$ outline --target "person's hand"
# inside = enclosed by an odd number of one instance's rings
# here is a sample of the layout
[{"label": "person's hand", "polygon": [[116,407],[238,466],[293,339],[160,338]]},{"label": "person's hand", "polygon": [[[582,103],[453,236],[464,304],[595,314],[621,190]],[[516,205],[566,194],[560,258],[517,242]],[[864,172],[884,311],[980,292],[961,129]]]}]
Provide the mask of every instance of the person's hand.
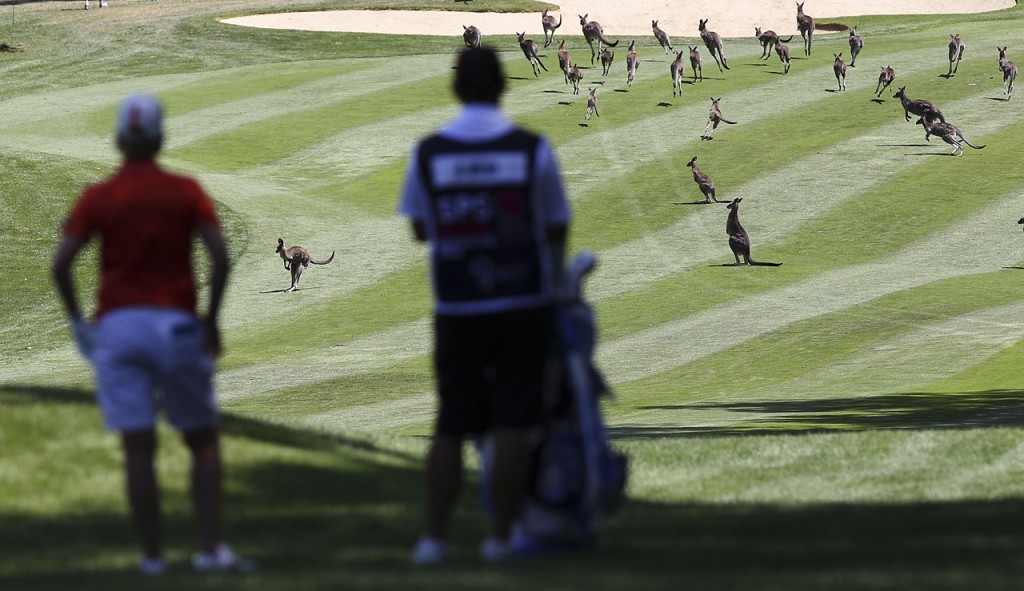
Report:
[{"label": "person's hand", "polygon": [[93,328],[84,318],[79,317],[72,319],[72,329],[74,340],[81,355],[91,361],[94,345],[94,335]]},{"label": "person's hand", "polygon": [[222,352],[222,345],[220,335],[219,327],[215,319],[207,318],[204,320],[207,348],[211,355],[216,358],[220,356]]}]

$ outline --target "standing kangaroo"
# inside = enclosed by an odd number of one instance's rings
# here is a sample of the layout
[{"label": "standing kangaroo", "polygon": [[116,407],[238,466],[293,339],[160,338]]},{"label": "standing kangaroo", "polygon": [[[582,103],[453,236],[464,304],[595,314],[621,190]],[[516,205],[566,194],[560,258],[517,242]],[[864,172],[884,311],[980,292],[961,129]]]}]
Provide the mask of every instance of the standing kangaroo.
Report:
[{"label": "standing kangaroo", "polygon": [[[780,40],[780,36],[772,30],[761,31],[760,27],[755,27],[755,36],[762,46],[762,55],[759,57],[766,60],[769,60],[776,41]],[[792,40],[792,35],[790,37],[782,41],[786,43]]]},{"label": "standing kangaroo", "polygon": [[959,64],[963,56],[965,49],[965,44],[960,38],[959,34],[954,35],[950,34],[951,40],[949,43],[948,48],[949,70],[946,77],[950,77],[957,72]]},{"label": "standing kangaroo", "polygon": [[856,27],[850,29],[849,38],[849,42],[851,53],[851,61],[849,65],[851,67],[855,67],[855,62],[864,45],[863,38],[857,34]]},{"label": "standing kangaroo", "polygon": [[[743,198],[737,198],[726,206],[730,211],[727,219],[726,230],[729,237],[729,245],[734,255],[736,262],[733,266],[742,266],[743,264],[755,266],[779,266],[783,263],[761,262],[753,260],[750,255],[751,246],[749,236],[741,224],[738,217],[739,205]],[[740,261],[742,256],[743,262]]]},{"label": "standing kangaroo", "polygon": [[704,132],[701,137],[702,140],[711,140],[714,132],[717,128],[719,123],[723,122],[731,125],[736,123],[736,122],[728,120],[723,117],[719,107],[720,98],[716,99],[712,97],[711,100],[712,102],[708,120]]},{"label": "standing kangaroo", "polygon": [[721,37],[718,33],[707,30],[706,25],[709,19],[699,19],[699,34],[715,61],[721,72],[723,65],[727,71],[729,68],[726,57],[724,54],[723,45]]},{"label": "standing kangaroo", "polygon": [[841,58],[842,52],[838,54],[834,54],[834,63],[833,67],[835,76],[839,87],[838,90],[842,91],[846,90],[845,80],[847,69],[847,65]]},{"label": "standing kangaroo", "polygon": [[283,239],[279,238],[276,252],[280,255],[284,262],[285,269],[291,271],[291,287],[285,291],[290,292],[295,291],[298,287],[299,280],[302,272],[309,264],[325,265],[331,262],[336,252],[332,251],[330,257],[324,260],[319,260],[312,258],[311,254],[304,248],[299,246],[285,247]]},{"label": "standing kangaroo", "polygon": [[876,96],[880,98],[882,93],[888,88],[895,78],[895,72],[893,68],[889,66],[883,66],[881,70],[875,92]]},{"label": "standing kangaroo", "polygon": [[596,88],[588,88],[589,91],[587,108],[585,118],[586,120],[590,120],[592,114],[596,114],[599,118],[600,116],[597,106]]},{"label": "standing kangaroo", "polygon": [[963,149],[962,142],[975,149],[982,149],[986,147],[985,145],[978,146],[969,141],[960,131],[955,125],[945,122],[934,123],[928,120],[928,116],[923,116],[918,119],[916,123],[923,126],[925,130],[927,140],[933,135],[940,137],[948,144],[954,147],[953,151],[951,155],[963,156]]},{"label": "standing kangaroo", "polygon": [[571,57],[569,53],[565,48],[565,42],[564,39],[559,43],[557,52],[560,71],[562,69],[564,76],[565,84],[569,84],[569,70],[571,63]]},{"label": "standing kangaroo", "polygon": [[538,46],[532,39],[525,39],[525,32],[521,33],[517,33],[518,41],[521,49],[531,65],[535,77],[539,76],[540,69],[547,70],[541,61],[538,55]]},{"label": "standing kangaroo", "polygon": [[674,52],[674,49],[671,44],[669,36],[662,30],[658,26],[658,20],[652,20],[652,27],[653,33],[659,43],[664,49],[666,54],[671,51]]},{"label": "standing kangaroo", "polygon": [[[602,44],[609,47],[616,47],[619,41],[610,42],[605,39],[603,35],[603,28],[597,21],[587,21],[589,14],[579,15],[583,34],[592,51],[591,65],[595,64],[595,57],[602,51]],[[595,52],[594,45],[595,40],[598,42],[598,47]]]},{"label": "standing kangaroo", "polygon": [[905,93],[905,86],[901,86],[893,97],[899,98],[905,111],[905,121],[911,121],[910,114],[912,113],[920,117],[926,116],[931,119],[937,119],[942,122],[945,122],[945,117],[935,104],[930,101],[923,99],[909,99]]},{"label": "standing kangaroo", "polygon": [[694,180],[705,197],[705,203],[709,203],[713,200],[717,202],[715,185],[712,179],[706,174],[699,170],[696,164],[697,156],[695,156],[688,162],[687,166],[691,168]]},{"label": "standing kangaroo", "polygon": [[639,61],[638,56],[635,50],[635,40],[632,40],[629,45],[626,59],[627,75],[627,86],[631,87],[635,77],[635,75],[639,65]]},{"label": "standing kangaroo", "polygon": [[560,14],[556,24],[554,16],[548,16],[548,10],[542,10],[542,25],[545,37],[544,47],[547,48],[553,41],[553,39],[556,29],[560,27],[562,23],[562,19]]},{"label": "standing kangaroo", "polygon": [[614,59],[614,52],[606,48],[601,52],[600,57],[601,62],[603,69],[603,76],[607,76],[609,72]]},{"label": "standing kangaroo", "polygon": [[567,75],[568,79],[572,85],[574,95],[579,95],[579,82],[583,77],[582,70],[574,64],[567,70]]},{"label": "standing kangaroo", "polygon": [[804,43],[805,55],[810,56],[811,54],[813,33],[815,28],[815,21],[812,17],[804,13],[803,9],[804,3],[800,1],[797,5],[797,11],[796,20],[798,29],[803,39]]},{"label": "standing kangaroo", "polygon": [[689,46],[689,57],[691,65],[692,76],[694,81],[698,81],[698,75],[699,77],[699,81],[703,81],[702,68],[702,56],[698,49],[698,46],[691,47]]},{"label": "standing kangaroo", "polygon": [[1012,96],[1014,83],[1017,73],[1017,68],[1015,64],[1006,57],[1007,46],[1001,48],[997,48],[999,52],[999,67],[1003,74],[1004,93],[1009,101]]},{"label": "standing kangaroo", "polygon": [[677,90],[678,92],[678,96],[682,96],[682,86],[684,74],[684,64],[683,57],[684,51],[679,51],[676,58],[670,65],[670,73],[672,78],[673,88],[673,97],[677,96]]},{"label": "standing kangaroo", "polygon": [[790,47],[782,43],[781,39],[776,39],[774,46],[775,50],[778,55],[780,60],[783,64],[784,68],[783,74],[787,74],[790,69],[791,59],[791,52]]},{"label": "standing kangaroo", "polygon": [[463,25],[464,29],[463,38],[466,47],[471,48],[478,48],[482,47],[482,35],[480,30],[476,26],[472,26],[467,27]]}]

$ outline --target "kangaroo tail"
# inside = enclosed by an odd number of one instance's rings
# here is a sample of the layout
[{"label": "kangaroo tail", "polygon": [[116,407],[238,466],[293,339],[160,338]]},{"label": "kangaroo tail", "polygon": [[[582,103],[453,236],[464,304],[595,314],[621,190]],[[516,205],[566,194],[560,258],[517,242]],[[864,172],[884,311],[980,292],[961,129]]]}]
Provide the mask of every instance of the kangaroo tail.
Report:
[{"label": "kangaroo tail", "polygon": [[735,121],[731,121],[724,118],[721,118],[721,121],[728,124],[736,124],[736,122]]},{"label": "kangaroo tail", "polygon": [[320,265],[325,265],[331,262],[335,256],[335,252],[333,250],[332,253],[328,258],[324,260],[310,259],[310,263]]},{"label": "kangaroo tail", "polygon": [[790,37],[786,39],[781,39],[780,37],[780,41],[784,43],[788,43],[792,40],[793,36],[791,35]]},{"label": "kangaroo tail", "polygon": [[746,258],[748,265],[757,266],[771,266],[775,267],[780,266],[784,263],[764,262],[755,261],[748,258]]},{"label": "kangaroo tail", "polygon": [[982,149],[986,147],[986,145],[977,146],[972,143],[965,137],[961,134],[960,137],[966,144],[975,149]]},{"label": "kangaroo tail", "polygon": [[539,64],[542,69],[546,72],[548,71],[542,62],[539,56],[535,56],[538,64]]},{"label": "kangaroo tail", "polygon": [[603,37],[604,36],[599,34],[598,38],[603,44],[609,47],[615,47],[619,44],[619,40],[614,41],[616,42],[610,42]]}]

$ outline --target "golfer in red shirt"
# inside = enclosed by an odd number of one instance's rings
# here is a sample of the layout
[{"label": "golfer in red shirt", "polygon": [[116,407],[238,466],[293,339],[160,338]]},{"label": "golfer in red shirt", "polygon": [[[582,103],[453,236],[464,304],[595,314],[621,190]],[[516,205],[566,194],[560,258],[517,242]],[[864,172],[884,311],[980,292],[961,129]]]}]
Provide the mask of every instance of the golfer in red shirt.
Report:
[{"label": "golfer in red shirt", "polygon": [[[166,569],[161,539],[161,510],[154,467],[156,413],[161,407],[171,424],[181,431],[192,456],[192,500],[199,531],[199,552],[192,557],[193,566],[200,571],[250,568],[252,564],[240,559],[221,540],[222,473],[217,408],[213,394],[214,358],[221,352],[217,320],[228,272],[228,254],[212,202],[194,179],[165,172],[155,161],[163,141],[161,103],[152,95],[138,94],[124,99],[117,116],[116,141],[123,158],[122,167],[106,180],[86,189],[69,216],[52,266],[59,295],[69,315],[78,347],[95,368],[98,401],[107,427],[122,434],[129,503],[145,555],[138,566],[144,574],[159,574]],[[99,237],[101,274],[95,323],[84,320],[73,286],[71,267],[78,254],[93,237]],[[213,261],[209,305],[205,316],[197,317],[191,246],[197,233]]]}]

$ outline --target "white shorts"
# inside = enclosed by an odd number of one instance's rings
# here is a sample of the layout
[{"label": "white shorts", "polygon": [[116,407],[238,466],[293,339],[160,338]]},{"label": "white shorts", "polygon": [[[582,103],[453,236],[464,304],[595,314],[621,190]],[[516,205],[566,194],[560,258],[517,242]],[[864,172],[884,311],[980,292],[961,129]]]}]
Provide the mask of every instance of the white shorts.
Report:
[{"label": "white shorts", "polygon": [[162,406],[170,423],[180,430],[193,430],[215,425],[219,418],[213,394],[214,359],[206,349],[205,329],[194,315],[182,310],[140,307],[117,309],[102,316],[96,326],[92,362],[96,371],[98,400],[107,428],[120,431],[132,431],[155,427],[157,407]]}]

